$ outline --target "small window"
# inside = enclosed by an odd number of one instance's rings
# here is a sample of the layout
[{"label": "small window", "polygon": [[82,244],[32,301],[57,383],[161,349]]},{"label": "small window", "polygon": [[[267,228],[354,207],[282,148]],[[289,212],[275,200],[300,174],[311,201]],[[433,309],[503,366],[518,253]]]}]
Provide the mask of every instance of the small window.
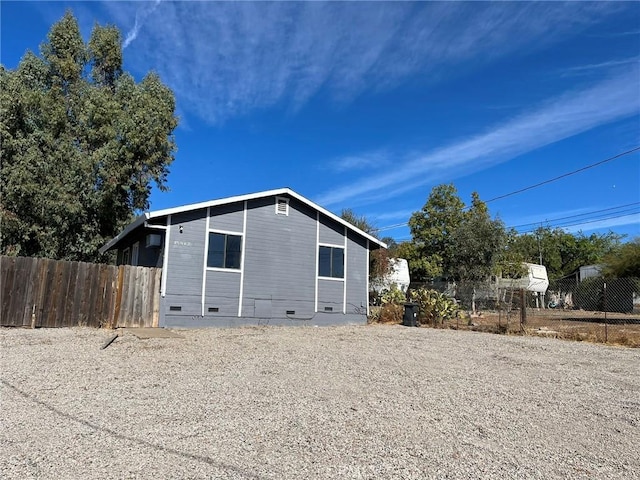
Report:
[{"label": "small window", "polygon": [[289,200],[288,198],[280,197],[276,197],[275,212],[276,214],[288,216],[289,212]]},{"label": "small window", "polygon": [[324,309],[324,311],[328,312],[332,312],[333,311],[333,307],[325,306]]},{"label": "small window", "polygon": [[241,257],[242,236],[236,235],[210,232],[209,235],[209,243],[207,261],[207,267],[219,268],[240,269]]},{"label": "small window", "polygon": [[174,305],[170,306],[169,310],[172,311],[181,311],[182,309],[182,307],[180,306],[172,306]]},{"label": "small window", "polygon": [[208,307],[208,312],[215,313],[219,312],[219,308],[217,307]]},{"label": "small window", "polygon": [[139,262],[139,242],[137,242],[133,244],[131,256],[131,265],[138,266]]},{"label": "small window", "polygon": [[322,277],[340,278],[344,278],[344,249],[339,247],[319,246],[319,252],[318,275]]},{"label": "small window", "polygon": [[128,247],[123,250],[121,262],[122,265],[130,265],[131,261],[131,254],[130,247],[129,249]]}]

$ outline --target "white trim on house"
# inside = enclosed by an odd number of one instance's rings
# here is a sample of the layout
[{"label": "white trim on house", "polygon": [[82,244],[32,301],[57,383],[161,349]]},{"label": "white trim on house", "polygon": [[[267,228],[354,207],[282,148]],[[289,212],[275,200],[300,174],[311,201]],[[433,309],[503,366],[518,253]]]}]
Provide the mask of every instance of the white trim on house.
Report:
[{"label": "white trim on house", "polygon": [[347,292],[347,277],[348,271],[347,273],[348,258],[347,251],[348,235],[348,231],[346,225],[344,228],[344,248],[343,259],[344,263],[343,270],[344,279],[343,298],[343,314],[346,314]]},{"label": "white trim on house", "polygon": [[165,240],[163,256],[163,260],[161,278],[161,297],[165,297],[166,295],[167,274],[168,270],[168,265],[170,240],[171,214],[167,215],[166,223]]},{"label": "white trim on house", "polygon": [[229,268],[223,267],[206,267],[206,270],[209,271],[227,272],[234,273],[240,273],[243,271],[240,269]]},{"label": "white trim on house", "polygon": [[337,281],[344,282],[346,283],[344,278],[336,277],[330,277],[322,276],[318,276],[319,281],[320,280],[324,280]]},{"label": "white trim on house", "polygon": [[387,248],[387,245],[371,235],[359,229],[343,219],[288,188],[280,188],[261,192],[219,199],[150,212],[146,212],[140,216],[130,224],[120,233],[100,249],[100,253],[104,253],[113,247],[130,232],[150,219],[194,210],[240,202],[272,196],[288,196],[295,199],[340,224],[355,232],[366,239],[382,248]]},{"label": "white trim on house", "polygon": [[207,262],[209,242],[210,215],[210,209],[208,206],[207,210],[206,221],[205,236],[204,249],[203,268],[202,281],[201,304],[201,316],[204,317],[205,313],[205,301],[206,291],[207,269]]},{"label": "white trim on house", "polygon": [[320,241],[319,243],[320,235],[320,221],[319,217],[320,213],[316,210],[316,236],[315,259],[315,303],[314,312],[318,313],[318,291],[319,275],[318,271],[319,267],[319,251]]},{"label": "white trim on house", "polygon": [[329,247],[336,248],[345,249],[345,253],[346,251],[345,244],[335,244],[322,242],[318,242],[318,247]]},{"label": "white trim on house", "polygon": [[370,314],[369,309],[369,286],[370,264],[370,258],[369,241],[367,238],[367,248],[366,271],[366,279],[365,286],[366,284],[365,299],[366,308],[367,318]]},{"label": "white trim on house", "polygon": [[[245,200],[243,207],[243,225],[242,240],[241,249],[240,278],[239,298],[238,309],[238,317],[242,317],[242,312],[244,281],[244,271],[245,257],[247,221],[247,200]],[[288,213],[288,202],[287,204],[287,215]]]},{"label": "white trim on house", "polygon": [[242,236],[244,235],[244,232],[233,231],[227,230],[218,229],[214,227],[215,228],[208,228],[207,231],[209,233],[216,233],[229,235]]}]

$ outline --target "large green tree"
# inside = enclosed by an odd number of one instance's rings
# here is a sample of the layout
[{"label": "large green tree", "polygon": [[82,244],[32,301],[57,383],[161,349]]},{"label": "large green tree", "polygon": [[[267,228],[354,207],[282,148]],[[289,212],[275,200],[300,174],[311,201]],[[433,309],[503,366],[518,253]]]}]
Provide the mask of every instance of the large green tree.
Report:
[{"label": "large green tree", "polygon": [[174,160],[175,145],[173,132],[177,125],[174,95],[155,73],[149,73],[139,83],[122,69],[121,35],[116,27],[95,25],[88,42],[84,43],[77,21],[70,11],[52,27],[38,57],[29,50],[14,71],[0,65],[0,134],[2,138],[1,191],[0,219],[1,223],[0,253],[9,255],[42,256],[59,259],[91,261],[101,260],[97,249],[119,231],[137,212],[148,208],[152,184],[165,191],[169,165]]},{"label": "large green tree", "polygon": [[556,279],[573,274],[580,266],[602,263],[606,256],[617,249],[620,244],[621,236],[611,232],[604,234],[593,233],[587,236],[582,233],[572,234],[559,228],[541,227],[532,232],[518,236],[510,247],[510,251],[518,254],[523,261],[538,263],[542,260],[542,264],[545,265],[550,279]]},{"label": "large green tree", "polygon": [[615,248],[608,254],[603,257],[604,268],[603,273],[607,276],[621,278],[633,277],[640,280],[640,236]]},{"label": "large green tree", "polygon": [[464,216],[464,204],[458,196],[456,188],[453,184],[443,184],[433,188],[425,204],[421,210],[413,213],[409,221],[409,225],[415,250],[413,257],[419,259],[419,266],[414,260],[414,269],[412,273],[416,276],[415,280],[422,281],[437,277],[452,277],[454,269],[453,260],[455,246],[453,234],[462,223]]},{"label": "large green tree", "polygon": [[507,233],[503,222],[498,219],[492,219],[486,206],[477,193],[473,191],[471,206],[465,210],[460,224],[453,230],[451,239],[453,245],[450,272],[450,276],[463,281],[484,281],[491,275],[501,270],[507,238]]}]

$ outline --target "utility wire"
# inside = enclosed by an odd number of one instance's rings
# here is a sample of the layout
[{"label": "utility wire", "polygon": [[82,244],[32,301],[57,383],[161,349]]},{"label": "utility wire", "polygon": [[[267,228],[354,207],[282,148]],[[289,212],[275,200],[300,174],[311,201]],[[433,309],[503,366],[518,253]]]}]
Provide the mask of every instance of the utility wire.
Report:
[{"label": "utility wire", "polygon": [[[553,228],[557,228],[561,229],[571,227],[589,224],[607,220],[611,220],[619,218],[622,218],[638,214],[640,214],[640,211],[625,212],[627,213],[617,214],[621,212],[615,212],[615,215],[606,216],[599,218],[579,221],[579,222],[555,225],[551,226]],[[521,235],[533,233],[538,228],[527,229],[517,233]],[[400,243],[404,241],[408,241],[412,239],[411,235],[408,237],[403,237],[393,239],[398,243]]]},{"label": "utility wire", "polygon": [[[554,228],[565,228],[574,226],[578,226],[586,224],[594,223],[602,221],[616,219],[634,215],[640,213],[640,211],[638,212],[625,213],[620,215],[610,216],[596,219],[583,221],[575,223],[572,223],[554,226]],[[522,232],[518,232],[522,234],[530,233],[535,231],[535,229]]]},{"label": "utility wire", "polygon": [[[640,146],[634,148],[597,162],[578,169],[544,181],[538,183],[518,190],[483,201],[485,204],[491,202],[518,194],[553,182],[581,172],[595,167],[640,150]],[[401,223],[378,228],[377,231],[382,231],[407,226],[408,222]]]},{"label": "utility wire", "polygon": [[[555,222],[561,220],[565,220],[580,217],[592,215],[598,213],[621,209],[638,205],[640,205],[640,202],[636,202],[629,204],[613,207],[574,215],[547,220],[543,222],[534,222],[512,226],[507,228],[513,228],[515,229],[523,227],[534,226],[539,226],[543,223],[550,223]],[[623,211],[618,211],[620,212],[615,212],[616,214],[623,213]]]},{"label": "utility wire", "polygon": [[498,196],[488,200],[484,201],[484,203],[488,203],[527,191],[558,180],[581,172],[595,167],[614,160],[621,157],[640,150],[640,145],[630,150],[621,153],[598,162],[586,166],[571,172],[566,173],[561,175],[538,183],[503,195]]}]

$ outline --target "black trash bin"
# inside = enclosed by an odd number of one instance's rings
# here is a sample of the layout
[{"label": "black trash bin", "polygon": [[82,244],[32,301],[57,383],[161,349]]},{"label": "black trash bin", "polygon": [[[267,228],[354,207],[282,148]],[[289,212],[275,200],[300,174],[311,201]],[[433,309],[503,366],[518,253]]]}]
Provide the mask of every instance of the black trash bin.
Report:
[{"label": "black trash bin", "polygon": [[417,316],[418,318],[418,311],[419,305],[415,303],[404,303],[404,309],[403,326],[416,327],[418,326]]}]

